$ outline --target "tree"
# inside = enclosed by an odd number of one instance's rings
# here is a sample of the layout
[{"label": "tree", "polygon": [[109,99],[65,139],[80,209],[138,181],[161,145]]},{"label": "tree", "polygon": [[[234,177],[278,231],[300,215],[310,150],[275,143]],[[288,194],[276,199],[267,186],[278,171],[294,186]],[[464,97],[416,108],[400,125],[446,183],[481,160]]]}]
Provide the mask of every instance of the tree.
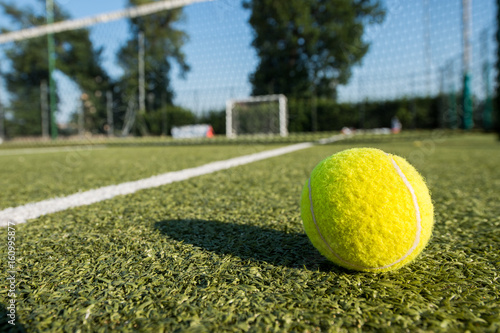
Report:
[{"label": "tree", "polygon": [[[16,42],[5,51],[11,65],[5,76],[8,90],[11,96],[11,111],[14,118],[13,123],[17,124],[17,130],[12,134],[33,135],[39,135],[41,131],[40,97],[41,93],[40,86],[43,81],[49,82],[47,37],[40,37]],[[88,30],[81,29],[76,31],[71,31],[55,34],[56,68],[76,82],[82,91],[91,97],[90,101],[93,107],[89,116],[89,129],[96,129],[105,117],[105,109],[100,107],[101,101],[95,93],[109,88],[109,78],[105,71],[100,65],[101,50],[95,50],[90,39]],[[20,8],[15,5],[4,1],[0,1],[0,6],[16,25],[23,29],[46,24],[45,13],[38,13],[31,7]],[[54,5],[54,21],[68,20],[71,16],[59,6]],[[45,0],[39,0],[40,4],[45,8]],[[2,27],[2,32],[9,31]]]},{"label": "tree", "polygon": [[[179,8],[147,16],[130,19],[130,38],[119,52],[118,57],[119,62],[124,71],[123,76],[120,81],[120,85],[123,102],[127,103],[131,98],[137,101],[138,91],[138,53],[139,49],[138,36],[141,31],[144,35],[145,53],[145,86],[147,99],[146,106],[147,110],[140,110],[141,112],[158,110],[167,104],[172,104],[174,94],[171,87],[169,77],[172,67],[171,61],[175,61],[179,66],[181,75],[185,75],[189,68],[186,62],[182,47],[189,38],[186,33],[173,26],[183,18],[182,8]],[[129,0],[129,6],[145,5],[155,0]]]},{"label": "tree", "polygon": [[254,95],[282,93],[292,96],[313,96],[335,98],[337,85],[347,83],[351,75],[351,67],[359,63],[368,50],[369,44],[362,39],[365,26],[369,24],[382,23],[385,14],[378,0],[246,0],[244,7],[251,10],[249,22],[254,31],[253,45],[257,51],[257,55],[260,60],[256,70],[250,77]]},{"label": "tree", "polygon": [[109,76],[101,64],[101,59],[103,48],[94,48],[88,30],[78,30],[74,31],[70,31],[55,35],[56,43],[56,53],[58,54],[56,63],[59,70],[63,72],[77,83],[82,93],[82,101],[84,105],[85,119],[85,130],[96,133],[106,133],[105,126],[107,122],[106,99],[106,92],[113,90],[114,83]]}]

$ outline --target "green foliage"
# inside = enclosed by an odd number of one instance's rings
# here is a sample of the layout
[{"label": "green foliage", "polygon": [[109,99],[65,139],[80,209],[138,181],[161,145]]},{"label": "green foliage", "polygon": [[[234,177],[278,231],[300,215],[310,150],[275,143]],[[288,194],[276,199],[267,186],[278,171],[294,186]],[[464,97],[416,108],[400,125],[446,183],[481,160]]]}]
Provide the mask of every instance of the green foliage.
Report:
[{"label": "green foliage", "polygon": [[335,98],[337,85],[347,83],[351,75],[351,67],[359,63],[368,50],[368,45],[362,38],[366,25],[383,22],[384,12],[379,1],[365,0],[354,1],[350,0],[249,0],[244,2],[244,6],[251,10],[250,24],[255,32],[255,37],[252,44],[255,48],[260,61],[256,70],[250,77],[254,95],[283,93],[290,97],[313,95],[321,97]]},{"label": "green foliage", "polygon": [[[14,118],[14,128],[8,128],[9,135],[39,135],[41,131],[40,111],[42,106],[32,102],[41,100],[41,93],[40,86],[42,81],[49,82],[48,71],[48,61],[47,38],[41,37],[17,42],[7,49],[6,54],[12,65],[12,69],[6,73],[5,77],[12,104],[11,111]],[[104,69],[100,66],[101,50],[97,50],[93,47],[88,30],[82,29],[78,30],[54,34],[56,59],[56,68],[74,81],[84,93],[88,93],[90,106],[86,111],[88,115],[88,129],[96,128],[100,118],[105,118],[105,109],[99,99],[95,97],[95,92],[110,89],[109,79]],[[27,28],[45,24],[45,16],[37,13],[34,9],[29,7],[21,8],[12,3],[1,1],[0,6],[9,17],[20,27]],[[55,3],[54,10],[54,21],[60,21],[70,19],[70,15]],[[8,31],[4,27],[1,31]],[[90,112],[96,110],[100,112]]]},{"label": "green foliage", "polygon": [[[18,42],[6,49],[5,54],[12,64],[11,70],[5,73],[6,87],[11,96],[11,103],[10,112],[13,118],[7,129],[7,136],[14,136],[21,133],[25,135],[41,135],[41,123],[40,106],[39,104],[34,107],[32,101],[39,101],[41,94],[40,86],[42,81],[48,82],[48,66],[47,43],[46,39],[40,38],[36,38],[26,41]],[[6,15],[19,24],[24,27],[43,24],[45,19],[41,16],[38,16],[29,8],[24,11],[11,4],[0,2],[0,5],[3,9]],[[3,33],[9,30],[2,28]]]},{"label": "green foliage", "polygon": [[293,98],[288,98],[288,132],[304,132],[312,130],[311,125],[311,117],[310,106],[311,104],[309,99],[301,98],[303,99]]},{"label": "green foliage", "polygon": [[[185,32],[174,27],[174,25],[183,19],[183,10],[179,8],[130,20],[130,38],[118,53],[118,61],[124,71],[123,77],[119,79],[120,91],[126,96],[137,96],[138,88],[138,55],[139,49],[138,36],[141,31],[144,35],[145,51],[145,87],[148,100],[146,106],[148,112],[160,109],[165,104],[172,103],[173,93],[170,84],[169,76],[172,68],[172,60],[179,65],[182,77],[189,69],[182,48],[189,38]],[[127,5],[132,6],[143,5],[157,0],[129,0]]]},{"label": "green foliage", "polygon": [[[392,101],[370,101],[359,103],[340,103],[328,98],[292,98],[288,98],[288,130],[292,133],[309,132],[313,131],[313,123],[312,110],[316,108],[317,122],[316,127],[319,132],[340,131],[343,127],[366,128],[373,128],[390,127],[392,117],[397,116],[405,129],[413,129],[415,124],[417,129],[428,129],[437,128],[440,114],[439,103],[440,97],[422,97],[411,99],[404,98]],[[225,134],[225,110],[212,111],[207,115],[201,117],[197,122],[211,124],[217,134]],[[416,110],[415,115],[412,110]]]},{"label": "green foliage", "polygon": [[[16,81],[16,86],[17,98],[12,99],[9,108],[4,111],[12,117],[5,119],[5,132],[7,138],[15,137],[20,135],[29,136],[38,136],[42,134],[41,121],[41,117],[40,106],[35,104],[35,109],[32,102],[32,101],[40,100],[40,87],[34,88],[28,86],[24,88],[18,86]],[[7,82],[10,78],[6,78]],[[13,88],[13,84],[9,87]]]},{"label": "green foliage", "polygon": [[[137,99],[137,61],[138,48],[137,35],[139,31],[144,32],[147,51],[145,61],[147,104],[147,113],[138,119],[138,124],[142,125],[141,121],[146,121],[154,134],[162,134],[164,123],[174,125],[194,122],[194,116],[175,108],[169,119],[152,122],[161,114],[163,106],[171,103],[173,97],[169,77],[172,60],[176,61],[183,76],[189,68],[181,48],[187,40],[187,36],[184,32],[174,28],[174,24],[182,19],[182,8],[130,20],[131,39],[121,48],[117,58],[124,69],[124,76],[116,83],[112,82],[105,70],[101,66],[102,49],[94,48],[90,39],[88,30],[84,29],[54,34],[56,49],[56,66],[58,70],[76,83],[82,91],[81,101],[83,105],[85,130],[95,134],[104,133],[107,120],[106,105],[106,93],[113,92],[115,127],[123,126],[124,117],[129,101]],[[12,70],[5,75],[8,90],[12,97],[11,113],[14,119],[8,123],[7,132],[8,136],[27,135],[41,135],[41,105],[34,105],[32,101],[40,101],[40,85],[42,81],[48,82],[48,60],[47,41],[46,37],[31,39],[16,43],[5,52],[12,63]],[[8,16],[17,24],[25,28],[45,24],[45,17],[29,7],[21,8],[1,0],[0,5]],[[54,19],[58,21],[69,19],[69,15],[59,6],[55,5]],[[129,6],[146,4],[152,0],[129,0]]]},{"label": "green foliage", "polygon": [[226,134],[226,111],[224,110],[216,111],[218,110],[212,110],[208,112],[201,115],[197,121],[201,124],[208,124],[212,126],[214,131],[214,134],[218,135],[222,135]]},{"label": "green foliage", "polygon": [[[320,98],[316,99],[308,98],[291,98],[288,105],[289,111],[289,132],[303,132],[312,131],[314,127],[313,123],[312,110],[316,109],[317,121],[316,128],[320,131],[338,131],[344,127],[367,128],[373,128],[390,127],[392,117],[397,116],[400,120],[404,128],[408,129],[415,128],[427,129],[438,127],[439,109],[439,97],[422,97],[409,100],[405,98],[391,101],[369,101],[358,103],[340,103],[328,98]],[[411,110],[416,109],[415,115]]]},{"label": "green foliage", "polygon": [[[171,131],[172,127],[177,126],[189,125],[194,124],[197,122],[196,116],[190,111],[181,107],[176,106],[172,105],[168,105],[160,109],[148,112],[142,114],[148,127],[148,133],[154,135],[160,135],[164,133],[171,136]],[[164,125],[167,129],[165,131]]]},{"label": "green foliage", "polygon": [[500,141],[500,101],[499,97],[500,95],[496,96],[494,96],[493,101],[494,108],[493,111],[492,117],[492,121],[494,128],[495,131],[495,128],[498,134],[498,138]]},{"label": "green foliage", "polygon": [[276,103],[269,103],[265,102],[263,103],[241,104],[236,104],[233,109],[233,114],[232,114],[234,126],[238,134],[278,134],[280,130],[279,125],[279,115],[276,111]]},{"label": "green foliage", "polygon": [[400,121],[404,129],[405,128],[411,128],[412,123],[412,119],[413,117],[409,109],[408,105],[401,104],[398,108],[395,114],[395,115]]}]

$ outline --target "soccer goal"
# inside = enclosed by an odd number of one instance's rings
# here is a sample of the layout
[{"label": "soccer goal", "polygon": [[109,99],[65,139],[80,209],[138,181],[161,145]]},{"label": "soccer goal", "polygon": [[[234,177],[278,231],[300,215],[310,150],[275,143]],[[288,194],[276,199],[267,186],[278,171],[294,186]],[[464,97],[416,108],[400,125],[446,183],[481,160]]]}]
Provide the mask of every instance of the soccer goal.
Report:
[{"label": "soccer goal", "polygon": [[255,96],[242,99],[231,99],[226,102],[226,137],[235,137],[239,135],[252,134],[262,134],[279,135],[285,138],[288,134],[287,121],[287,99],[285,95],[280,94],[278,95],[271,95]]}]

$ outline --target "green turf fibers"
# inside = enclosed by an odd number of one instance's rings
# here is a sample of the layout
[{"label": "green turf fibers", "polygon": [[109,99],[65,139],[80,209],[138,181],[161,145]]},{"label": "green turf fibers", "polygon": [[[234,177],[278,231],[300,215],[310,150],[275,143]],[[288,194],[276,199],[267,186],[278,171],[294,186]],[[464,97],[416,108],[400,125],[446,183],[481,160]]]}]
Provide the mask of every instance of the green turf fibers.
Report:
[{"label": "green turf fibers", "polygon": [[[330,145],[317,147],[221,172],[46,216],[17,227],[18,245],[18,324],[27,332],[49,331],[90,332],[122,331],[189,332],[498,332],[500,328],[500,222],[499,213],[500,163],[499,144],[490,136],[466,136],[451,138],[434,137],[423,141],[372,145],[385,151],[406,157],[426,178],[435,203],[436,223],[434,234],[428,246],[417,260],[397,271],[379,274],[350,272],[332,265],[313,248],[303,231],[299,215],[299,202],[301,187],[314,165],[325,156],[354,145]],[[6,259],[0,261],[2,282],[6,277]],[[0,302],[5,306],[8,300],[6,290],[1,289]],[[8,327],[2,314],[0,330]],[[7,257],[3,245],[1,258]]]},{"label": "green turf fibers", "polygon": [[136,180],[167,172],[180,170],[198,166],[208,163],[279,147],[278,145],[237,145],[233,146],[207,146],[202,149],[196,146],[152,147],[103,148],[90,146],[82,147],[74,147],[72,151],[0,156],[0,209],[16,206],[30,202],[42,200],[58,196],[70,195],[77,192],[119,183]]}]

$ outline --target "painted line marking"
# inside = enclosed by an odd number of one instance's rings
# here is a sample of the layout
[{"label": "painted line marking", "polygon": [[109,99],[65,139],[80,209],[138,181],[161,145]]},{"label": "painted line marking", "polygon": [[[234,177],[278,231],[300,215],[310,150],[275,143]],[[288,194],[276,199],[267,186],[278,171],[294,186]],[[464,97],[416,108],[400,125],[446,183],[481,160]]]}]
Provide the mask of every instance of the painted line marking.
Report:
[{"label": "painted line marking", "polygon": [[112,185],[77,193],[64,197],[54,198],[27,204],[21,206],[8,208],[0,211],[0,227],[4,227],[8,225],[9,221],[16,224],[23,223],[41,216],[65,210],[71,208],[88,205],[110,199],[116,196],[131,194],[143,189],[153,188],[172,183],[177,182],[223,170],[282,155],[311,147],[315,144],[307,142],[275,149],[206,164],[201,166],[162,174],[140,180],[122,183],[123,184]]}]

